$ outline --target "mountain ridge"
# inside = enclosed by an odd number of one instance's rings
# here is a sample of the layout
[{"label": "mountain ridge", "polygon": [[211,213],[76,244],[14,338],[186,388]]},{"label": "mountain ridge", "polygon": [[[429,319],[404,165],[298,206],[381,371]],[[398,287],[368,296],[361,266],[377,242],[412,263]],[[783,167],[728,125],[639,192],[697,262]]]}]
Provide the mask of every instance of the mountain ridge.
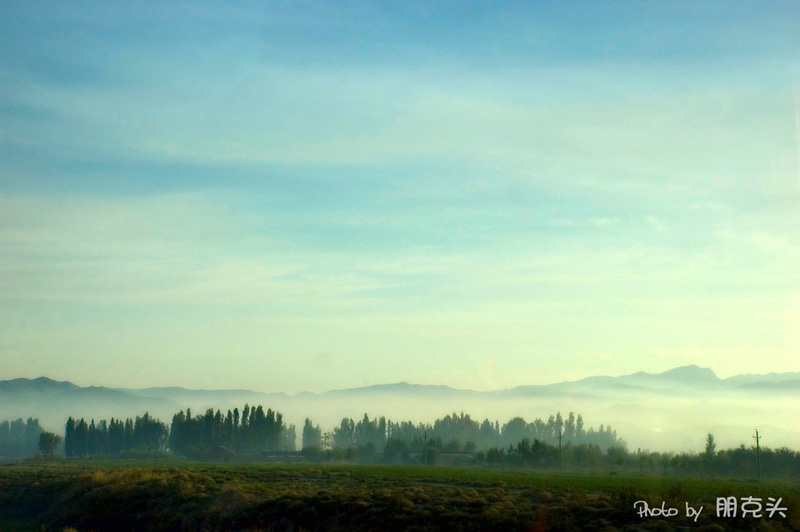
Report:
[{"label": "mountain ridge", "polygon": [[619,376],[597,375],[575,380],[544,384],[521,385],[511,388],[483,391],[459,388],[441,384],[414,384],[403,381],[349,388],[333,389],[322,392],[301,391],[293,394],[282,392],[261,392],[248,389],[195,389],[176,386],[137,388],[115,388],[103,386],[78,386],[69,381],[58,381],[42,376],[33,379],[19,378],[0,380],[0,394],[15,392],[61,393],[92,389],[99,391],[105,390],[143,397],[155,398],[163,396],[209,394],[251,395],[269,397],[306,397],[348,393],[435,391],[442,393],[469,394],[498,394],[553,390],[566,391],[580,387],[645,388],[647,384],[674,384],[686,387],[692,386],[738,388],[761,388],[776,384],[781,388],[792,388],[800,379],[800,372],[793,372],[758,374],[739,374],[721,380],[711,369],[695,365],[678,366],[660,373],[649,373],[642,371]]}]

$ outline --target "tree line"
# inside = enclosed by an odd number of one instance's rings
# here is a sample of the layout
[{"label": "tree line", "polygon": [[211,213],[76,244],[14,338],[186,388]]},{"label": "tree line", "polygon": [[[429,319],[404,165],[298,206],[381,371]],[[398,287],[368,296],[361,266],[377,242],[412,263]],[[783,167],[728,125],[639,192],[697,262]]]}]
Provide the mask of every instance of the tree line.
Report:
[{"label": "tree line", "polygon": [[498,421],[492,422],[487,419],[479,422],[463,412],[445,416],[430,423],[414,423],[410,421],[393,422],[382,417],[369,418],[367,414],[357,423],[351,418],[343,418],[341,422],[328,436],[328,441],[323,441],[323,434],[319,427],[306,418],[303,430],[302,449],[338,450],[345,451],[350,447],[363,453],[383,452],[388,446],[393,453],[396,449],[411,452],[419,452],[426,447],[432,447],[446,453],[469,453],[494,447],[503,447],[514,445],[523,440],[537,441],[551,445],[569,443],[576,445],[594,445],[603,450],[612,447],[624,447],[625,443],[611,427],[585,428],[582,416],[570,412],[565,420],[560,413],[550,416],[546,422],[539,418],[530,423],[521,417],[513,418],[501,426]]},{"label": "tree line", "polygon": [[[223,417],[219,410],[208,409],[205,414],[192,417],[191,409],[174,414],[171,427],[146,413],[133,419],[113,419],[87,422],[84,418],[77,420],[70,417],[65,425],[64,452],[65,457],[116,456],[170,452],[194,458],[215,458],[220,447],[231,453],[244,453],[268,450],[294,450],[294,425],[285,426],[281,414],[270,409],[265,412],[261,405],[251,407],[246,404],[240,417],[238,408]],[[39,440],[26,448],[29,456],[35,452]]]},{"label": "tree line", "polygon": [[747,447],[743,444],[736,448],[717,451],[712,437],[709,433],[705,450],[701,453],[683,453],[638,451],[629,453],[624,447],[609,447],[604,452],[596,445],[566,443],[562,448],[536,440],[532,441],[525,439],[507,448],[493,448],[474,454],[474,462],[491,466],[508,467],[592,469],[602,468],[663,475],[690,476],[702,475],[709,476],[754,478],[759,476],[773,478],[800,478],[800,453],[784,447],[776,449]]},{"label": "tree line", "polygon": [[617,453],[613,460],[616,465],[624,469],[680,475],[736,476],[749,478],[770,477],[800,478],[800,453],[784,447],[777,448],[746,446],[742,444],[738,447],[717,451],[714,436],[709,433],[706,438],[705,450],[700,453],[692,453],[652,452],[639,450],[635,453]]},{"label": "tree line", "polygon": [[[486,419],[480,423],[466,414],[453,413],[430,423],[394,422],[383,417],[370,418],[366,413],[358,422],[346,417],[330,432],[325,433],[307,417],[302,430],[302,448],[306,457],[313,460],[332,459],[368,462],[434,464],[444,455],[462,455],[470,463],[501,467],[556,468],[611,468],[678,475],[758,476],[800,478],[800,453],[784,448],[749,448],[742,445],[736,448],[717,451],[713,435],[707,434],[705,451],[698,454],[642,451],[628,452],[625,444],[611,427],[585,428],[582,418],[571,413],[565,420],[560,413],[528,423],[518,416],[501,425]],[[174,414],[171,427],[146,413],[133,419],[90,420],[69,418],[65,427],[63,451],[66,457],[107,456],[145,456],[168,451],[194,459],[217,459],[237,453],[261,453],[271,451],[295,451],[295,425],[286,425],[280,412],[246,404],[241,414],[237,408],[223,416],[220,410],[209,409],[203,414],[192,417],[191,409]],[[32,456],[38,450],[44,455],[54,455],[62,437],[44,431],[36,419],[20,420],[0,422],[0,458],[11,459]]]},{"label": "tree line", "polygon": [[[64,455],[68,457],[101,456],[118,456],[135,452],[162,452],[168,449],[175,453],[196,458],[212,458],[221,453],[255,453],[267,451],[295,451],[296,436],[294,425],[286,425],[280,412],[246,404],[241,413],[237,407],[223,415],[220,410],[208,409],[205,413],[192,416],[191,409],[175,413],[170,427],[146,413],[133,419],[89,420],[70,417],[67,421],[64,434]],[[625,444],[610,427],[584,429],[583,416],[572,413],[564,420],[559,412],[546,420],[538,419],[529,423],[519,416],[502,425],[487,419],[480,423],[463,413],[443,416],[432,423],[394,422],[382,416],[370,419],[366,413],[357,423],[351,418],[343,418],[340,424],[324,436],[319,426],[306,419],[302,435],[302,448],[314,450],[360,450],[361,454],[383,453],[388,444],[390,452],[419,452],[428,446],[445,453],[467,453],[515,444],[525,438],[552,443],[560,437],[566,442],[593,444],[605,448]],[[20,420],[0,423],[0,456],[7,458],[25,457],[35,453],[43,430],[37,420],[29,419],[27,423]]]},{"label": "tree line", "polygon": [[11,421],[8,420],[0,422],[0,457],[7,459],[14,459],[23,458],[34,454],[37,452],[40,435],[45,431],[39,424],[38,419],[29,418],[25,421],[21,418]]},{"label": "tree line", "polygon": [[252,406],[246,404],[240,414],[238,407],[224,415],[219,410],[207,409],[205,414],[192,417],[191,409],[178,412],[173,416],[169,440],[170,448],[173,452],[196,458],[210,458],[228,453],[254,453],[266,451],[294,451],[296,438],[294,425],[285,426],[281,413],[269,409],[265,411],[262,405]]},{"label": "tree line", "polygon": [[64,456],[69,457],[102,456],[121,456],[126,454],[162,452],[166,450],[169,433],[167,426],[159,420],[152,417],[147,412],[142,416],[138,416],[134,419],[129,418],[124,421],[112,418],[109,422],[101,420],[96,424],[93,418],[88,424],[83,417],[79,420],[69,417],[65,427],[64,446]]}]

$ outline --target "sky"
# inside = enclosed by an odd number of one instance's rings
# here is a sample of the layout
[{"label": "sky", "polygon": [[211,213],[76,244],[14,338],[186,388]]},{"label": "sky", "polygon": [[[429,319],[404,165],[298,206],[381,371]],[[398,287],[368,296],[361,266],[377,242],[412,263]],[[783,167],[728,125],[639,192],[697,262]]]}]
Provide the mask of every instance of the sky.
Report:
[{"label": "sky", "polygon": [[559,2],[323,2],[11,2],[0,4],[0,379],[45,376],[86,386],[240,388],[269,392],[320,391],[402,381],[484,390],[644,371],[653,373],[692,363],[713,369],[719,375],[800,371],[800,6],[794,1]]}]

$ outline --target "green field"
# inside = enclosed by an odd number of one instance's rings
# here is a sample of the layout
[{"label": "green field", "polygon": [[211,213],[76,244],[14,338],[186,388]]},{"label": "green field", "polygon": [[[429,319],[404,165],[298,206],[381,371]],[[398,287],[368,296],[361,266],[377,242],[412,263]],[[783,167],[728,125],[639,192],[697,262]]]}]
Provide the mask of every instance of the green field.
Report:
[{"label": "green field", "polygon": [[[0,530],[13,530],[143,531],[236,530],[307,531],[320,530],[671,530],[800,530],[800,487],[795,483],[774,481],[752,482],[737,480],[650,476],[609,472],[573,472],[408,466],[281,464],[260,465],[171,462],[61,461],[49,463],[24,463],[0,467]],[[735,497],[737,501],[750,496],[762,499],[762,517],[725,517],[716,517],[716,497]],[[651,507],[678,508],[676,517],[639,516],[633,504],[642,499]],[[766,515],[768,497],[780,498],[786,517]],[[685,516],[686,505],[701,510],[697,521]]]}]

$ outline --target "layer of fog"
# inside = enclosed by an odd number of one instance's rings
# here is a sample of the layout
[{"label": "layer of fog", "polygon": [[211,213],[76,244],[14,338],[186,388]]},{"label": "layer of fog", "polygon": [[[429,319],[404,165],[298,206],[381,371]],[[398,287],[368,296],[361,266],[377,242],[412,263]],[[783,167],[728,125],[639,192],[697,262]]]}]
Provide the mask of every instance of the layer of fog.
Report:
[{"label": "layer of fog", "polygon": [[785,447],[800,450],[800,403],[790,394],[772,394],[706,391],[680,395],[624,393],[549,395],[480,394],[469,392],[418,390],[412,392],[374,391],[366,392],[341,392],[317,395],[303,394],[298,396],[270,395],[243,392],[230,394],[215,392],[213,399],[200,393],[169,398],[139,397],[130,402],[110,393],[107,401],[99,401],[94,397],[74,398],[68,401],[32,396],[26,399],[0,402],[0,419],[37,418],[46,430],[62,433],[68,416],[90,420],[135,417],[147,411],[169,425],[174,414],[189,407],[193,415],[202,414],[209,408],[219,409],[224,413],[237,407],[241,411],[245,403],[262,405],[282,413],[284,422],[296,425],[299,447],[304,420],[308,418],[325,432],[331,431],[346,417],[358,421],[366,414],[371,418],[383,415],[387,420],[431,423],[447,414],[468,414],[479,422],[485,419],[502,424],[519,415],[530,422],[537,418],[545,419],[559,412],[566,418],[570,412],[582,415],[585,428],[611,425],[630,450],[702,452],[707,433],[713,433],[719,449],[752,445],[755,428],[759,430],[762,445],[773,448]]}]

